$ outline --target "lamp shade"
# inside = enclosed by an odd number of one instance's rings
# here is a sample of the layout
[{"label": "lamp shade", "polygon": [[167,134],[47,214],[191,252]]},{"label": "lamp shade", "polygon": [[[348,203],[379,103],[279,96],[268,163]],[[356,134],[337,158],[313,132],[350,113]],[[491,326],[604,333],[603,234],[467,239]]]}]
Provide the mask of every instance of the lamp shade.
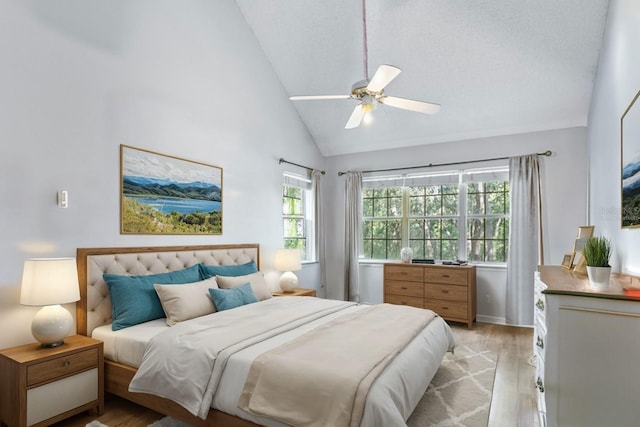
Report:
[{"label": "lamp shade", "polygon": [[71,303],[80,300],[76,260],[73,258],[39,258],[25,260],[22,279],[20,303],[23,305],[36,306],[41,306]]},{"label": "lamp shade", "polygon": [[274,268],[277,270],[286,272],[289,271],[294,271],[301,270],[301,261],[300,250],[296,249],[277,249],[275,252],[274,264]]}]

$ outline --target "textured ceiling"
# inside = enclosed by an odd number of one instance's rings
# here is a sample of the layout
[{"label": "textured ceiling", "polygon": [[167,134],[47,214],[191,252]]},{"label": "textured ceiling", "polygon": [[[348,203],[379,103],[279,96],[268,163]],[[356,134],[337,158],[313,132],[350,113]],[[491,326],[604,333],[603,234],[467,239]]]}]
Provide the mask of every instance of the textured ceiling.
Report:
[{"label": "textured ceiling", "polygon": [[[589,106],[609,0],[368,0],[366,4],[369,78],[380,64],[392,64],[403,72],[386,87],[385,94],[442,104],[441,112],[431,116],[384,106],[375,110],[372,122],[355,129],[343,128],[357,102],[353,100],[291,101],[323,154],[327,156],[466,139],[586,125]],[[350,94],[352,83],[364,79],[361,0],[235,0],[284,87],[287,95]]]}]

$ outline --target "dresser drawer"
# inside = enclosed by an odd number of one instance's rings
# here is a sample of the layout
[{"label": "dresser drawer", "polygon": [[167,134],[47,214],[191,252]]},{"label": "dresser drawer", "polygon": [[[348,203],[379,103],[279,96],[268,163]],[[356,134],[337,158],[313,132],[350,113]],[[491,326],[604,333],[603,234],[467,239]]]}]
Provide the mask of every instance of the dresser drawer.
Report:
[{"label": "dresser drawer", "polygon": [[423,282],[423,269],[417,266],[385,265],[384,270],[384,280],[398,280],[402,281]]},{"label": "dresser drawer", "polygon": [[444,318],[450,318],[467,319],[468,311],[468,305],[464,303],[450,301],[430,300],[426,300],[425,303],[425,308],[432,310],[439,315]]},{"label": "dresser drawer", "polygon": [[385,294],[390,294],[423,298],[424,296],[424,285],[420,282],[421,283],[406,281],[387,280],[389,281],[385,281],[384,290]]},{"label": "dresser drawer", "polygon": [[73,374],[77,372],[98,366],[98,359],[99,357],[97,348],[90,349],[52,359],[28,366],[27,371],[27,385],[28,387],[33,385]]},{"label": "dresser drawer", "polygon": [[425,282],[449,284],[466,285],[468,284],[468,279],[466,270],[452,268],[431,268],[425,271]]},{"label": "dresser drawer", "polygon": [[467,293],[468,289],[467,286],[434,284],[429,283],[425,285],[425,296],[429,299],[435,299],[451,301],[467,302],[468,297]]},{"label": "dresser drawer", "polygon": [[385,293],[384,298],[384,302],[387,303],[402,305],[407,305],[419,308],[424,308],[424,299],[420,297],[415,297],[398,295],[390,294]]}]

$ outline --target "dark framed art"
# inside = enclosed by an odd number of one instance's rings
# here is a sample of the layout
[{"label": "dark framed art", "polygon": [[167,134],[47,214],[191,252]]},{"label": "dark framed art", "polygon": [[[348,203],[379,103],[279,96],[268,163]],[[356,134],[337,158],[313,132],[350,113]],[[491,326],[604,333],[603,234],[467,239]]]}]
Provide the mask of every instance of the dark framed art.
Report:
[{"label": "dark framed art", "polygon": [[640,92],[640,90],[635,96],[621,118],[621,224],[622,228],[629,228],[640,227],[640,101],[637,102]]},{"label": "dark framed art", "polygon": [[121,216],[120,220],[121,234],[201,234],[218,235],[222,234],[222,193],[223,169],[213,165],[179,158],[121,144],[120,151]]}]

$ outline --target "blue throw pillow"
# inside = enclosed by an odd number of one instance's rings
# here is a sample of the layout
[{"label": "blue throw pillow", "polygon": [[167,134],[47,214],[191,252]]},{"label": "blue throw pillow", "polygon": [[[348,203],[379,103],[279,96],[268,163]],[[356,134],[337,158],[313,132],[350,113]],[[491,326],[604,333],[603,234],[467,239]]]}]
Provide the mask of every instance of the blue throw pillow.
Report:
[{"label": "blue throw pillow", "polygon": [[202,279],[207,279],[218,275],[225,276],[242,276],[258,272],[257,266],[255,261],[251,261],[247,263],[238,265],[215,265],[199,264],[201,271]]},{"label": "blue throw pillow", "polygon": [[196,282],[200,281],[200,270],[197,264],[182,270],[152,275],[134,276],[119,275],[104,273],[103,277],[109,289],[112,311],[112,330],[117,330],[155,319],[166,317],[153,284],[180,284]]},{"label": "blue throw pillow", "polygon": [[252,290],[250,282],[245,284],[231,289],[220,289],[210,288],[209,292],[218,311],[222,311],[238,307],[244,305],[257,302],[258,301]]}]

